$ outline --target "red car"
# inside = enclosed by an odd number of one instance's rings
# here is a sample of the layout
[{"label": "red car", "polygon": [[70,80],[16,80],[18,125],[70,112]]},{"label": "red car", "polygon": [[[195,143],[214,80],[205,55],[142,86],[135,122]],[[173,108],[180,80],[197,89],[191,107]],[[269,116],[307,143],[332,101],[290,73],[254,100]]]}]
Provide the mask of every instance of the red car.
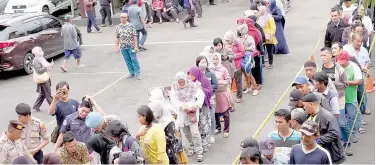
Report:
[{"label": "red car", "polygon": [[[25,14],[18,14],[0,15],[0,72],[7,71],[19,70],[23,69],[28,74],[32,74],[33,72],[31,65],[34,55],[30,52],[36,45],[42,48],[45,54],[46,59],[51,58],[64,52],[64,42],[61,33],[62,22],[55,17],[44,13],[29,13]],[[81,41],[81,36],[78,37]]]}]

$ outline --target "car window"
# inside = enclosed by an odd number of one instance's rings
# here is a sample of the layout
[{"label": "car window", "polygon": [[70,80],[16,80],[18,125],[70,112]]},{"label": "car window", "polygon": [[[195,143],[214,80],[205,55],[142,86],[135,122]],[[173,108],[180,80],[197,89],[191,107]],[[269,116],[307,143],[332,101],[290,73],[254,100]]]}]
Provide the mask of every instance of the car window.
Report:
[{"label": "car window", "polygon": [[42,23],[43,24],[44,24],[47,29],[61,28],[62,27],[59,21],[56,19],[51,18],[47,17],[41,17],[40,19]]},{"label": "car window", "polygon": [[6,28],[4,33],[6,36],[6,38],[11,39],[27,36],[25,35],[29,35],[27,33],[27,26],[26,26],[21,23],[15,23],[13,24],[9,27]]},{"label": "car window", "polygon": [[35,34],[40,32],[43,31],[43,27],[41,23],[38,19],[31,19],[29,20],[25,20],[24,23],[23,27],[24,26],[26,30],[26,35]]},{"label": "car window", "polygon": [[0,25],[0,41],[4,41],[7,40],[7,30],[11,28],[7,26]]}]

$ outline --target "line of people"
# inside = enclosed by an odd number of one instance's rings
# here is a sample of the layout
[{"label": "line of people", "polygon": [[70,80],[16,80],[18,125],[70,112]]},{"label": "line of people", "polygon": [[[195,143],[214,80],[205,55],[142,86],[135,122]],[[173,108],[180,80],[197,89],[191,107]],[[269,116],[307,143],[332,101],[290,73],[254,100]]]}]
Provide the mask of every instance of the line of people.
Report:
[{"label": "line of people", "polygon": [[[371,113],[367,107],[367,95],[364,88],[365,78],[369,77],[370,57],[366,47],[369,34],[364,32],[365,28],[360,22],[363,20],[361,15],[357,15],[352,18],[358,22],[349,29],[347,34],[346,41],[341,40],[342,32],[343,28],[338,28],[342,21],[341,15],[341,11],[337,5],[331,9],[331,20],[328,24],[326,38],[334,37],[336,42],[331,42],[325,41],[325,47],[320,50],[321,66],[317,66],[315,62],[310,60],[304,63],[304,69],[306,77],[297,77],[292,85],[296,88],[291,91],[290,95],[289,109],[279,109],[274,113],[276,126],[277,130],[270,133],[268,137],[264,138],[258,142],[254,139],[250,138],[245,139],[241,144],[243,150],[237,163],[248,164],[267,164],[271,163],[278,164],[340,164],[346,161],[346,156],[351,156],[355,153],[352,152],[353,143],[358,143],[357,135],[366,133],[366,130],[361,126],[367,123],[362,119],[362,115],[370,115]],[[343,41],[348,44],[342,46]],[[335,32],[331,31],[333,27]]]}]

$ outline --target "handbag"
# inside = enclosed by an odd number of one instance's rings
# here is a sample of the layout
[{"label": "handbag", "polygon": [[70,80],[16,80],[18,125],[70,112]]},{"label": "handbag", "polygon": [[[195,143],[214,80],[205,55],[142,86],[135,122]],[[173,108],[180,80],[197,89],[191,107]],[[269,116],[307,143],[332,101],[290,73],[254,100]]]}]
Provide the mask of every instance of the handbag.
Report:
[{"label": "handbag", "polygon": [[193,123],[196,122],[197,122],[196,109],[192,109],[194,110],[190,110],[186,112],[188,117],[188,120]]},{"label": "handbag", "polygon": [[34,82],[38,84],[44,83],[48,81],[49,80],[49,76],[47,72],[45,72],[41,74],[39,74],[34,71],[33,76]]},{"label": "handbag", "polygon": [[177,157],[178,155],[178,163],[181,164],[188,164],[188,158],[185,152],[186,151],[181,151],[183,152],[178,152]]},{"label": "handbag", "polygon": [[51,134],[51,142],[55,144],[57,142],[58,136],[58,126],[55,126],[55,127]]},{"label": "handbag", "polygon": [[217,87],[216,92],[226,92],[228,88],[228,85],[219,85],[218,83],[218,89]]}]

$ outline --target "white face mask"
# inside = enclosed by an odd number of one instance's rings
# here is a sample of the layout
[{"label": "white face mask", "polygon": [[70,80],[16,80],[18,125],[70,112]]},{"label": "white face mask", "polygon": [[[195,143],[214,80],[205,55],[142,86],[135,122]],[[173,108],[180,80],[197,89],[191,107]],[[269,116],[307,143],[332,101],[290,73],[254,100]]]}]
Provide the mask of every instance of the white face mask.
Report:
[{"label": "white face mask", "polygon": [[208,66],[207,62],[200,62],[199,64],[199,68],[203,69],[207,69]]}]

